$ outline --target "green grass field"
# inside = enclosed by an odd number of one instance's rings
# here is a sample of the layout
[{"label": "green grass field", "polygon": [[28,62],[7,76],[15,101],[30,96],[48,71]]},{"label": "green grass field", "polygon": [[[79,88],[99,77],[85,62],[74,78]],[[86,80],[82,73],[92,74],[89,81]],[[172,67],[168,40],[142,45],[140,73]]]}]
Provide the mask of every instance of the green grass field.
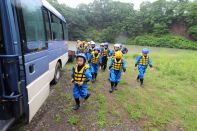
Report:
[{"label": "green grass field", "polygon": [[128,85],[123,85],[123,89],[116,94],[116,99],[123,107],[128,113],[131,120],[138,121],[143,120],[144,122],[143,127],[150,129],[150,127],[154,129],[166,129],[173,125],[184,128],[186,130],[197,130],[197,57],[197,52],[193,51],[170,49],[159,48],[161,49],[151,48],[151,52],[150,56],[152,59],[153,64],[155,68],[154,72],[147,71],[145,78],[145,84],[146,86],[144,90],[139,88],[132,89],[132,84],[126,79],[129,78],[133,82],[137,74],[133,69],[134,59],[130,60],[139,53],[139,48],[135,48],[132,53],[132,47],[131,52],[129,55],[125,56],[128,66],[128,71],[126,75],[122,79],[123,81],[128,83]]},{"label": "green grass field", "polygon": [[31,124],[23,129],[38,130],[85,130],[126,130],[124,131],[132,130],[137,131],[141,130],[156,131],[164,130],[171,131],[196,131],[197,129],[197,52],[195,51],[174,49],[160,48],[150,48],[150,56],[155,70],[151,72],[148,68],[145,78],[145,87],[143,90],[135,80],[138,72],[134,70],[134,66],[135,58],[139,53],[142,47],[136,46],[128,46],[129,50],[129,54],[124,57],[127,63],[127,72],[122,75],[122,79],[119,85],[118,90],[111,94],[108,92],[110,88],[110,84],[108,80],[109,72],[105,72],[99,71],[98,79],[95,84],[89,83],[89,90],[92,94],[90,98],[86,103],[82,105],[79,111],[73,111],[72,108],[74,101],[72,95],[72,84],[70,80],[71,69],[74,64],[70,63],[65,66],[61,81],[54,87],[54,90],[41,110],[34,119]]},{"label": "green grass field", "polygon": [[[197,53],[196,51],[161,48],[150,48],[150,56],[152,60],[155,70],[152,72],[148,70],[145,76],[145,89],[141,89],[135,81],[137,75],[137,71],[134,71],[134,66],[135,58],[139,53],[142,47],[136,46],[128,46],[130,53],[124,57],[127,63],[127,72],[123,75],[119,87],[120,91],[119,89],[116,93],[112,94],[114,103],[119,104],[116,106],[123,108],[124,111],[128,113],[128,116],[131,121],[141,122],[143,129],[158,130],[162,130],[166,129],[173,130],[173,128],[182,128],[186,130],[197,130]],[[93,92],[102,93],[95,97],[99,97],[98,102],[101,108],[99,109],[98,116],[99,124],[103,127],[108,124],[106,119],[104,118],[109,110],[105,106],[111,103],[106,103],[108,95],[106,96],[101,92],[99,87],[95,87]],[[97,86],[103,86],[103,82],[100,78],[97,82]],[[102,79],[108,79],[108,72],[104,73],[105,78],[102,77]],[[114,114],[120,114],[114,110]],[[117,107],[111,107],[112,109]]]}]

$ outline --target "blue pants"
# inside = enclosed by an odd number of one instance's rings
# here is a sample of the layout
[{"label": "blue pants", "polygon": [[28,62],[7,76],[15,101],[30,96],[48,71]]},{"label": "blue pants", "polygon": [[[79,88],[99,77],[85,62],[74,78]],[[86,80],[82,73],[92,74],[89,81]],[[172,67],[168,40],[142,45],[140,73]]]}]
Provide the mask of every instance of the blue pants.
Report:
[{"label": "blue pants", "polygon": [[74,98],[76,99],[77,98],[81,98],[79,97],[84,98],[87,96],[88,92],[87,88],[88,90],[88,86],[85,82],[81,87],[76,84],[74,84],[73,93]]},{"label": "blue pants", "polygon": [[91,73],[94,74],[98,72],[99,65],[97,64],[90,63],[90,65]]},{"label": "blue pants", "polygon": [[84,53],[88,62],[89,59],[89,54],[88,53]]},{"label": "blue pants", "polygon": [[90,58],[91,54],[89,53],[88,52],[86,56],[88,61],[90,60]]},{"label": "blue pants", "polygon": [[146,71],[147,66],[139,65],[138,64],[138,68],[139,74],[138,75],[140,79],[143,79],[144,77],[144,75]]},{"label": "blue pants", "polygon": [[110,72],[110,81],[113,82],[117,82],[118,83],[119,82],[121,77],[121,73],[122,71],[121,70],[117,70],[111,69]]},{"label": "blue pants", "polygon": [[103,56],[100,56],[99,61],[100,66],[103,62]]}]

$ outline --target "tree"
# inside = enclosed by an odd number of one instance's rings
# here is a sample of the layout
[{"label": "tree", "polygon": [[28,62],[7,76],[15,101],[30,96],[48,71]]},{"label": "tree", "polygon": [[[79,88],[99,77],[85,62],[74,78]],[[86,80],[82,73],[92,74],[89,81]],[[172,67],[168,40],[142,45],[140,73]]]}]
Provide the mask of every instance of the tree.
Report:
[{"label": "tree", "polygon": [[191,26],[188,30],[188,34],[195,40],[197,40],[197,25],[193,26]]},{"label": "tree", "polygon": [[109,0],[95,0],[91,3],[87,5],[85,4],[81,4],[76,8],[71,8],[63,4],[59,4],[56,0],[47,0],[62,14],[63,14],[67,22],[69,30],[69,40],[86,39],[91,39],[102,42],[101,41],[115,42],[118,40],[115,38],[126,37],[133,38],[137,36],[149,33],[156,35],[160,35],[168,33],[170,29],[172,24],[180,21],[186,23],[188,28],[188,32],[192,37],[196,37],[195,33],[196,29],[195,25],[197,25],[197,2],[193,2],[186,0],[169,1],[167,0],[159,0],[152,3],[150,2],[143,2],[140,6],[140,10],[134,10],[133,4],[123,3],[117,1]]}]

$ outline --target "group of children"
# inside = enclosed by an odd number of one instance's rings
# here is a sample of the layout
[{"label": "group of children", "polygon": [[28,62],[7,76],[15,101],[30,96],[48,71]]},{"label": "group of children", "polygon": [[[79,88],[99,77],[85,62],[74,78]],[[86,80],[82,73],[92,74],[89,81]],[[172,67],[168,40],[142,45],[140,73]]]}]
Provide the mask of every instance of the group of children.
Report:
[{"label": "group of children", "polygon": [[[126,73],[126,63],[124,59],[123,60],[123,55],[127,53],[128,51],[126,47],[122,46],[122,44],[115,44],[114,46],[114,50],[110,50],[109,48],[109,44],[107,42],[100,45],[100,47],[97,47],[95,42],[93,41],[87,42],[78,40],[77,42],[76,59],[76,65],[73,67],[72,72],[72,82],[74,83],[73,94],[76,104],[73,108],[74,110],[78,110],[80,107],[80,98],[82,98],[86,101],[89,97],[90,95],[88,92],[88,87],[87,82],[91,81],[94,83],[96,80],[99,68],[105,71],[107,67],[108,60],[110,57],[109,68],[110,73],[109,75],[109,79],[111,83],[111,87],[109,91],[111,93],[115,90],[117,90],[117,86],[120,80],[122,71]],[[137,77],[137,81],[141,81],[140,82],[141,87],[143,87],[143,82],[144,74],[148,65],[152,68],[153,67],[151,63],[151,61],[148,55],[149,51],[146,47],[142,51],[142,55],[136,58],[135,68],[136,70],[138,66],[139,74]]]}]

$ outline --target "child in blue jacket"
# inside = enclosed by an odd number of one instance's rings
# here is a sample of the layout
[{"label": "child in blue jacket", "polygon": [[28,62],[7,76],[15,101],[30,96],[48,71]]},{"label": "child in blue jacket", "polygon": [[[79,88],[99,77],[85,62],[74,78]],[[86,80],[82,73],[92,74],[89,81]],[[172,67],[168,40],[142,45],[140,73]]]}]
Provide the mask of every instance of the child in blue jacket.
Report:
[{"label": "child in blue jacket", "polygon": [[117,90],[117,86],[120,80],[122,71],[122,69],[125,73],[126,69],[126,64],[124,60],[122,58],[122,53],[121,51],[117,51],[115,54],[115,55],[110,61],[109,70],[110,68],[110,75],[111,89],[108,91],[111,93],[115,90]]},{"label": "child in blue jacket", "polygon": [[136,71],[138,65],[138,71],[139,73],[137,77],[137,81],[140,82],[140,85],[143,89],[144,85],[143,83],[144,79],[144,75],[148,66],[148,64],[152,71],[153,69],[153,68],[150,57],[148,56],[149,50],[146,48],[145,47],[142,51],[142,55],[141,55],[136,58],[135,69]]},{"label": "child in blue jacket", "polygon": [[80,97],[86,100],[89,98],[90,94],[88,92],[88,87],[87,82],[91,80],[92,78],[91,72],[90,71],[89,66],[90,65],[86,64],[86,58],[85,54],[81,53],[76,56],[77,62],[76,66],[73,67],[72,72],[72,82],[74,83],[73,94],[73,95],[75,99],[76,104],[73,108],[74,110],[78,110],[80,107]]},{"label": "child in blue jacket", "polygon": [[94,51],[91,55],[89,61],[89,63],[92,75],[92,82],[96,82],[95,81],[97,77],[99,65],[100,55],[100,49],[98,48],[94,48]]}]

